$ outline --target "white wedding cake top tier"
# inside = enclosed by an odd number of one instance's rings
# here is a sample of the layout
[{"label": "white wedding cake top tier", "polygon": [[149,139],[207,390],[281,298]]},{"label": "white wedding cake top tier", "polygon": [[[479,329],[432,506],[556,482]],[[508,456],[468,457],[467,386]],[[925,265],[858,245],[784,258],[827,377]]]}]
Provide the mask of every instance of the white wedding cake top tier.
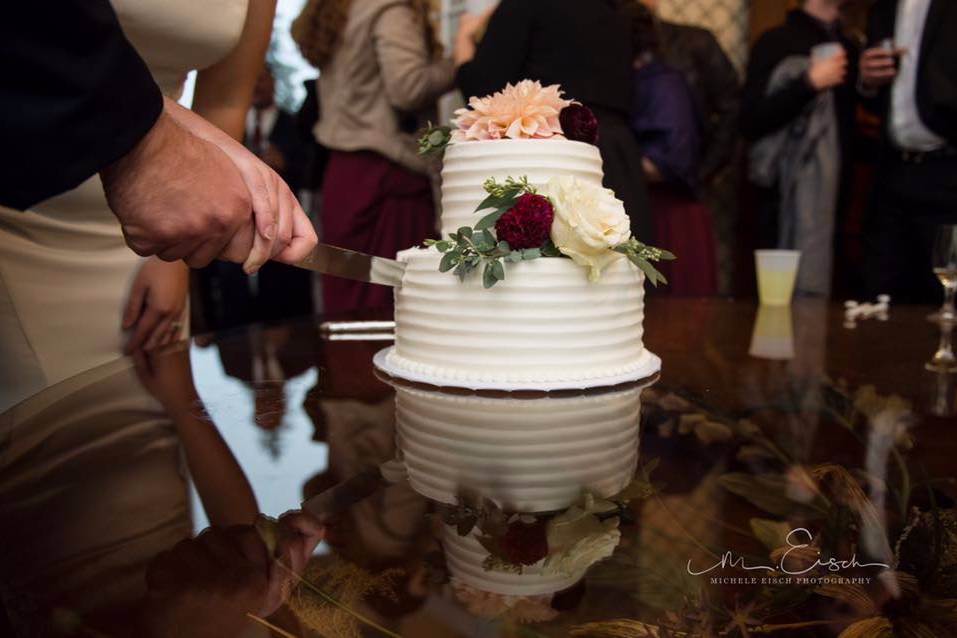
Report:
[{"label": "white wedding cake top tier", "polygon": [[482,185],[491,177],[502,183],[506,178],[526,176],[530,184],[540,187],[557,175],[574,176],[586,183],[601,186],[603,178],[602,159],[597,147],[586,143],[559,139],[497,140],[450,143],[445,152],[442,173],[441,236],[445,237],[464,226],[472,226],[482,217],[475,209],[487,195]]},{"label": "white wedding cake top tier", "polygon": [[455,395],[398,386],[396,399],[397,443],[405,464],[410,485],[422,495],[446,504],[457,504],[462,493],[490,499],[505,510],[535,513],[563,510],[587,492],[604,499],[620,492],[633,478],[638,458],[641,387],[635,386],[625,390],[574,397],[518,399]]}]

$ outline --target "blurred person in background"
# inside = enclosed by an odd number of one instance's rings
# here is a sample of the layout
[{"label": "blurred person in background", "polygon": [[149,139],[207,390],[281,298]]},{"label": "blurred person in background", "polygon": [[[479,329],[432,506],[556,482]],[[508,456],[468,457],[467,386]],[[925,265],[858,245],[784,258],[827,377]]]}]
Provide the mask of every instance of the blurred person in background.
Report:
[{"label": "blurred person in background", "polygon": [[[308,271],[281,263],[268,262],[255,274],[247,275],[241,265],[222,261],[217,261],[196,272],[193,286],[194,324],[198,331],[206,332],[226,329],[261,321],[273,321],[313,314],[311,275]],[[300,137],[295,114],[283,110],[275,103],[275,79],[267,65],[261,71],[255,83],[251,105],[245,115],[241,139],[245,147],[279,175],[298,196],[303,186],[307,164],[308,142]]]},{"label": "blurred person in background", "polygon": [[622,200],[631,219],[633,234],[643,239],[654,235],[642,165],[642,156],[628,121],[633,95],[633,50],[627,7],[633,0],[504,0],[482,15],[466,14],[460,20],[454,54],[457,71],[457,85],[465,96],[485,96],[524,79],[538,80],[544,85],[559,84],[567,97],[577,100],[592,110],[599,121],[599,146],[604,164],[604,184]]},{"label": "blurred person in background", "polygon": [[280,175],[287,183],[292,191],[298,196],[303,186],[305,163],[304,156],[305,144],[297,128],[297,114],[286,111],[277,105],[275,98],[275,78],[268,64],[260,74],[255,85],[251,107],[247,113],[243,141],[246,147]]},{"label": "blurred person in background", "polygon": [[788,13],[786,23],[763,34],[752,49],[742,100],[740,129],[752,144],[749,173],[752,182],[759,187],[761,201],[760,242],[764,247],[793,248],[803,251],[796,290],[801,294],[830,295],[836,218],[848,189],[855,120],[856,47],[842,31],[841,9],[847,0],[805,0],[801,7]]},{"label": "blurred person in background", "polygon": [[738,133],[738,117],[740,105],[740,79],[733,64],[712,32],[702,27],[675,23],[661,19],[657,13],[660,0],[640,0],[654,15],[658,58],[669,67],[679,72],[690,87],[700,131],[700,160],[697,171],[698,195],[711,212],[716,244],[718,291],[730,295],[733,277],[738,200],[738,152],[740,148]]},{"label": "blurred person in background", "polygon": [[[330,152],[322,188],[320,223],[326,243],[393,259],[397,253],[435,235],[436,221],[429,162],[418,155],[414,135],[429,118],[435,121],[435,101],[453,87],[454,69],[451,60],[444,59],[429,18],[430,4],[423,0],[310,0],[292,26],[292,34],[304,58],[319,69],[318,94],[322,96],[322,108],[315,130],[316,139]],[[322,278],[322,311],[334,315],[365,309],[391,310],[394,292],[389,288],[331,277]]]},{"label": "blurred person in background", "polygon": [[888,294],[902,301],[933,303],[939,299],[941,288],[933,274],[931,258],[935,226],[957,223],[957,37],[957,4],[944,0],[878,0],[869,19],[868,48],[862,53],[860,89],[867,106],[884,117],[883,140],[871,203],[865,225],[866,285],[869,295]]},{"label": "blurred person in background", "polygon": [[669,281],[662,294],[686,296],[713,296],[717,291],[715,244],[711,213],[700,201],[701,125],[692,92],[682,73],[662,60],[654,15],[643,4],[635,3],[632,7],[632,29],[634,45],[637,55],[634,62],[635,87],[631,123],[643,155],[642,164],[648,185],[655,230],[654,244],[666,246],[682,256],[682,260],[662,264],[662,271]]},{"label": "blurred person in background", "polygon": [[[99,177],[92,177],[74,189],[40,203],[24,212],[0,207],[0,371],[0,410],[46,386],[139,349],[150,349],[182,338],[188,333],[187,301],[189,272],[186,263],[136,255],[127,245],[126,229],[117,222]],[[212,8],[179,0],[155,6],[116,0],[120,24],[163,94],[165,126],[193,131],[205,125],[238,147],[256,79],[262,66],[274,12],[274,0],[227,0]],[[174,103],[182,93],[188,71],[199,69],[191,113]],[[188,192],[191,184],[184,180],[164,184],[163,189]],[[162,202],[165,193],[153,193],[152,198]],[[269,171],[256,160],[254,170]],[[287,227],[274,234],[292,233]]]}]

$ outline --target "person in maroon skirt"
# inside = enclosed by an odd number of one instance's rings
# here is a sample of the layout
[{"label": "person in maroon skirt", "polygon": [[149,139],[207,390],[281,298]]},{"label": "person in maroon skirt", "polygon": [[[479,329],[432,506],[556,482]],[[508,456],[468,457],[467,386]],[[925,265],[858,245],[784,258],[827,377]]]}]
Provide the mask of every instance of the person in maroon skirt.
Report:
[{"label": "person in maroon skirt", "polygon": [[[323,183],[320,222],[323,240],[330,244],[394,259],[398,251],[417,245],[437,233],[431,176],[432,164],[418,155],[414,135],[434,108],[435,100],[454,86],[453,62],[442,58],[428,19],[429,3],[425,0],[309,0],[291,31],[305,58],[320,69],[318,92],[322,97],[322,111],[314,132],[319,143],[331,151]],[[324,276],[322,283],[322,312],[327,315],[340,315],[359,310],[389,310],[394,300],[390,288]]]}]

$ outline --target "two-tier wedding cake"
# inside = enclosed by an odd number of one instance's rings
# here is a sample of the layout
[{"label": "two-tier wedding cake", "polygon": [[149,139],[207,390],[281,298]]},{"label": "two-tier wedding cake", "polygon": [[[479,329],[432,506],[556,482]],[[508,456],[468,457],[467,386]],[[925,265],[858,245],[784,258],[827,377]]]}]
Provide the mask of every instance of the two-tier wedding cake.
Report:
[{"label": "two-tier wedding cake", "polygon": [[441,239],[398,254],[408,267],[396,295],[396,344],[376,358],[377,364],[389,374],[427,383],[476,389],[553,390],[613,385],[651,376],[660,369],[660,360],[643,345],[644,280],[663,280],[650,262],[672,256],[642,243],[632,236],[624,204],[602,185],[602,160],[597,146],[597,121],[586,107],[563,98],[559,88],[525,80],[487,98],[472,98],[468,107],[457,112],[454,129],[431,129],[420,143],[425,150],[443,147]]}]

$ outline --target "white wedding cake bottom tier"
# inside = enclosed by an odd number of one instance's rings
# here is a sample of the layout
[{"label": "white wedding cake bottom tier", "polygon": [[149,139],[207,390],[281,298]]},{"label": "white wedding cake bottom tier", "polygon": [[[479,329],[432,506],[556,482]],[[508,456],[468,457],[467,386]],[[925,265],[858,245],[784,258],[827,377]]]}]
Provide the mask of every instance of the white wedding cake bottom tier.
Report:
[{"label": "white wedding cake bottom tier", "polygon": [[641,387],[576,397],[517,399],[464,396],[400,387],[396,388],[397,442],[411,486],[420,494],[442,503],[457,504],[462,494],[488,498],[507,511],[547,512],[565,509],[580,499],[584,491],[605,499],[618,493],[632,481],[638,459]]},{"label": "white wedding cake bottom tier", "polygon": [[522,573],[516,573],[484,569],[483,564],[489,554],[474,537],[474,531],[466,536],[459,536],[453,527],[443,526],[442,542],[447,566],[451,577],[455,580],[477,590],[510,596],[519,596],[528,597],[555,593],[569,588],[583,578],[587,569],[581,569],[577,574],[548,573],[543,567],[543,562],[522,568]]},{"label": "white wedding cake bottom tier", "polygon": [[475,271],[463,282],[451,273],[438,272],[442,255],[435,249],[414,248],[398,254],[407,266],[401,287],[396,290],[396,344],[378,363],[389,374],[422,382],[475,389],[540,390],[576,389],[624,383],[651,376],[660,369],[660,360],[643,346],[644,275],[624,257],[608,266],[597,281],[588,281],[586,269],[566,258],[546,258],[506,265],[506,279],[490,289],[483,288],[481,272]]}]

